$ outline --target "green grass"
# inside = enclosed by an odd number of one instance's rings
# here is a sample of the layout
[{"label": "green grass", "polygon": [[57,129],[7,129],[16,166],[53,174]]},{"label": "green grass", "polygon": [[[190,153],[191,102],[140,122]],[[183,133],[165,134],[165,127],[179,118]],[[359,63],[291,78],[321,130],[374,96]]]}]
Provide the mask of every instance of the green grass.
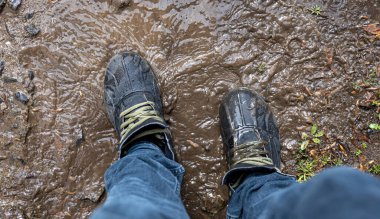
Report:
[{"label": "green grass", "polygon": [[373,167],[369,169],[369,172],[375,175],[380,175],[380,164],[376,164],[372,166]]},{"label": "green grass", "polygon": [[315,175],[315,161],[313,161],[306,159],[308,160],[300,160],[297,165],[298,178],[296,179],[300,182],[306,181],[307,180],[311,177]]},{"label": "green grass", "polygon": [[309,9],[309,10],[311,13],[311,14],[319,16],[320,14],[321,16],[322,10],[321,6],[317,5],[314,5],[314,6]]}]

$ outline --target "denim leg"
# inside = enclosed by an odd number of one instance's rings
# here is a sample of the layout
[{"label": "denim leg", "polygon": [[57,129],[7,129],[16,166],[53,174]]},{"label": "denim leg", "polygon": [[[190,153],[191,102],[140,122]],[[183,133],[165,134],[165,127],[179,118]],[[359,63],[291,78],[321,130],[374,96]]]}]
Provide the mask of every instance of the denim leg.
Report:
[{"label": "denim leg", "polygon": [[238,218],[277,218],[285,219],[322,218],[326,219],[367,218],[376,218],[380,217],[380,181],[372,176],[351,168],[342,167],[340,168],[332,168],[321,173],[311,179],[307,183],[298,184],[290,177],[276,173],[258,176],[252,175],[248,176],[232,196],[228,210],[228,215]]},{"label": "denim leg", "polygon": [[258,173],[252,173],[247,176],[231,195],[227,210],[227,218],[231,219],[240,218],[258,218],[262,213],[265,209],[268,205],[267,199],[270,196],[297,183],[294,177],[275,172],[267,174],[265,173],[256,174]]},{"label": "denim leg", "polygon": [[91,217],[92,219],[103,218],[171,218],[175,219],[180,218],[189,218],[180,197],[180,190],[184,169],[180,164],[165,157],[157,145],[147,142],[140,142],[133,146],[129,151],[127,155],[112,165],[107,171],[105,175],[105,183],[107,194],[107,198],[104,204],[96,210]]}]

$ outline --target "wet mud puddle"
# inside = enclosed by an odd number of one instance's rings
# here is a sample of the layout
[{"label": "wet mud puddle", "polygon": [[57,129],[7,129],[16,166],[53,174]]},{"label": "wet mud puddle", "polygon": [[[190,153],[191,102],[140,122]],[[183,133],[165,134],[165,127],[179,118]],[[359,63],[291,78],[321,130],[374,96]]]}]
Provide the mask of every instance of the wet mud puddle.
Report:
[{"label": "wet mud puddle", "polygon": [[[283,146],[284,172],[297,174],[296,163],[300,131],[308,129],[312,122],[324,128],[329,139],[349,141],[356,129],[352,126],[355,115],[357,94],[352,94],[352,83],[379,65],[379,41],[374,40],[361,26],[380,21],[378,1],[274,1],[270,0],[250,1],[90,1],[49,0],[45,1],[23,1],[20,7],[15,11],[6,6],[0,14],[0,59],[5,61],[5,67],[1,74],[0,151],[0,214],[2,218],[85,218],[105,199],[103,173],[116,158],[116,135],[107,118],[102,100],[104,71],[108,61],[114,54],[127,50],[137,51],[151,63],[160,82],[166,117],[171,127],[179,160],[186,170],[182,191],[183,202],[192,218],[224,218],[228,197],[226,188],[219,185],[226,167],[219,130],[218,108],[222,97],[230,90],[243,85],[264,95],[278,118]],[[368,149],[369,159],[380,161],[379,141],[373,140],[373,147]],[[322,6],[322,14],[317,15],[310,10],[316,5]],[[374,118],[366,113],[359,121],[363,124]],[[354,165],[356,161],[348,156],[345,162]]]}]

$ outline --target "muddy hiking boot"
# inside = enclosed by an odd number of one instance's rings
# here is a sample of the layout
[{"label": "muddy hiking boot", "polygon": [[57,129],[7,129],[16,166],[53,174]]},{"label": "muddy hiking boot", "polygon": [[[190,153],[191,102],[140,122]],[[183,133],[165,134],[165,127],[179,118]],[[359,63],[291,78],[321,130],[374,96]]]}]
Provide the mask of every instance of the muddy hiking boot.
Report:
[{"label": "muddy hiking boot", "polygon": [[268,105],[260,95],[244,88],[229,92],[223,99],[219,110],[221,127],[221,134],[228,163],[229,169],[223,178],[223,184],[228,185],[231,189],[235,189],[241,182],[247,174],[254,172],[260,174],[270,173],[275,171],[279,171],[280,165],[280,152],[279,131],[274,117]]},{"label": "muddy hiking boot", "polygon": [[163,108],[161,100],[159,87],[153,71],[147,61],[137,54],[130,52],[126,52],[114,56],[110,61],[107,67],[104,82],[104,98],[109,118],[116,130],[120,138],[119,147],[119,158],[124,157],[127,153],[132,144],[138,141],[147,141],[152,142],[159,146],[167,158],[174,160],[175,156],[173,151],[171,134],[168,126],[165,122],[163,116]]}]

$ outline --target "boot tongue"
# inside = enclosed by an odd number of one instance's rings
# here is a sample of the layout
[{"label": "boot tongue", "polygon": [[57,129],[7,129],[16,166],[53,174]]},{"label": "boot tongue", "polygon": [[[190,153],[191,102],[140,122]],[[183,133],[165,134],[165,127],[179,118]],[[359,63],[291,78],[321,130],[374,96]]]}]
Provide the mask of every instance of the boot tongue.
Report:
[{"label": "boot tongue", "polygon": [[240,145],[245,144],[248,142],[252,142],[261,141],[261,138],[259,137],[259,133],[256,131],[254,127],[246,127],[242,129],[238,129],[236,132],[235,145]]},{"label": "boot tongue", "polygon": [[[115,113],[118,117],[119,122],[118,120],[116,127],[118,134],[120,135],[121,130],[120,129],[120,125],[121,125],[123,121],[122,120],[119,116],[122,112],[136,105],[137,104],[145,102],[152,100],[154,100],[153,96],[148,92],[144,91],[136,91],[120,98],[117,103],[118,103],[118,106]],[[157,111],[159,116],[163,116],[159,114],[162,112],[162,107],[158,106],[156,105],[158,104],[154,104],[154,107],[156,111]]]}]

